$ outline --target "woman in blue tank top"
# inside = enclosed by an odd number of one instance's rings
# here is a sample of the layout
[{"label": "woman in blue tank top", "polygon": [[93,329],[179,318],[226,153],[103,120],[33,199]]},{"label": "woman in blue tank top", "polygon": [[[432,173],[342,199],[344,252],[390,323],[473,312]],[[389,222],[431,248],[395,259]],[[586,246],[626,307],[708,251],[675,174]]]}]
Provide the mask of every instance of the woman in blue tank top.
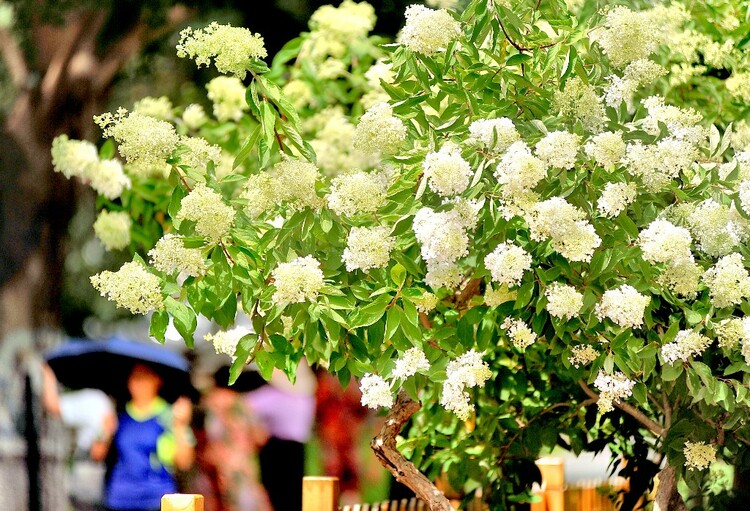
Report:
[{"label": "woman in blue tank top", "polygon": [[192,406],[187,398],[181,398],[171,406],[157,395],[163,380],[148,365],[136,364],[127,382],[131,400],[119,415],[111,446],[114,462],[111,467],[106,484],[104,503],[106,508],[113,511],[157,511],[160,507],[161,497],[165,494],[178,492],[173,473],[174,469],[186,470],[192,464],[194,440],[189,427]]}]

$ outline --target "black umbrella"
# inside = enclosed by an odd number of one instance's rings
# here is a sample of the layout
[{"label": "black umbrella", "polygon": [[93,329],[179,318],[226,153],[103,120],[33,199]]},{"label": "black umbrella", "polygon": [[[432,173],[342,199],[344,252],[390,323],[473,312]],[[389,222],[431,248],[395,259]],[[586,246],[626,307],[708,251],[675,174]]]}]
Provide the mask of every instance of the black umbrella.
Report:
[{"label": "black umbrella", "polygon": [[139,342],[120,338],[113,338],[99,341],[83,340],[72,340],[48,352],[45,358],[61,384],[71,389],[92,388],[100,389],[119,400],[128,399],[127,381],[133,366],[137,363],[147,364],[164,380],[159,394],[169,402],[173,402],[179,397],[183,395],[195,398],[197,392],[190,382],[189,365],[183,357],[159,345]]}]

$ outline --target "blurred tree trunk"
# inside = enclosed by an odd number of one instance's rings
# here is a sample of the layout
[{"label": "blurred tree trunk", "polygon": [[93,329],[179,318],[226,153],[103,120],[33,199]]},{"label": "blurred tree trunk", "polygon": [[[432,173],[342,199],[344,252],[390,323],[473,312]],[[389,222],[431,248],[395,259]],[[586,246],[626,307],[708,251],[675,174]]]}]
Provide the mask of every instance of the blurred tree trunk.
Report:
[{"label": "blurred tree trunk", "polygon": [[0,29],[0,51],[18,93],[5,121],[0,141],[3,149],[0,158],[0,213],[2,217],[0,232],[3,253],[0,257],[0,339],[13,330],[58,326],[60,321],[60,297],[67,225],[74,211],[77,194],[86,193],[73,182],[52,171],[50,149],[54,136],[65,133],[74,138],[92,140],[94,133],[93,115],[101,112],[113,81],[124,64],[150,42],[173,30],[188,17],[189,11],[181,6],[174,6],[166,13],[165,22],[157,27],[149,26],[144,17],[137,18],[130,27],[100,53],[97,44],[111,12],[104,10],[74,11],[66,14],[64,23],[54,25],[32,18],[30,47],[34,57],[25,54],[9,29]]}]

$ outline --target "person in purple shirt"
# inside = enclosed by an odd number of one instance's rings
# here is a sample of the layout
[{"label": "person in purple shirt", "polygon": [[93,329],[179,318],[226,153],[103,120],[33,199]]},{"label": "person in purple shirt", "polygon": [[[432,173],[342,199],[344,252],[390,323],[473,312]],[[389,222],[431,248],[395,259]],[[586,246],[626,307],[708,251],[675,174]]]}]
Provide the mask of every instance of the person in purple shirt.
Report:
[{"label": "person in purple shirt", "polygon": [[310,438],[315,414],[315,378],[307,364],[303,362],[298,367],[296,384],[292,385],[281,371],[275,372],[270,382],[246,394],[247,403],[256,415],[261,418],[270,436],[268,441],[259,452],[261,479],[275,511],[300,511],[302,506],[302,481],[305,466],[304,445]]}]

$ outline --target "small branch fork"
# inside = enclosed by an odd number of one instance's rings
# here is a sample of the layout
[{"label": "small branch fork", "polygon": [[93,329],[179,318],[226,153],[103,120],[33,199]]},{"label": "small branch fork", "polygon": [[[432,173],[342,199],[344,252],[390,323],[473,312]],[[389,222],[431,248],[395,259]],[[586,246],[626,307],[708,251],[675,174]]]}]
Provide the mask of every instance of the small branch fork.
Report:
[{"label": "small branch fork", "polygon": [[426,476],[419,471],[416,466],[405,458],[397,449],[396,438],[409,418],[421,408],[421,404],[411,399],[406,391],[401,389],[398,394],[395,404],[389,411],[379,434],[371,442],[371,447],[379,461],[394,475],[395,479],[409,487],[427,506],[430,511],[453,511],[449,501]]},{"label": "small branch fork", "polygon": [[[632,406],[626,403],[620,402],[613,402],[613,405],[634,418],[653,433],[658,436],[665,436],[667,429],[646,416],[644,413]],[[583,380],[579,380],[579,385],[588,396],[594,400],[594,402],[598,401],[599,397]]]}]

